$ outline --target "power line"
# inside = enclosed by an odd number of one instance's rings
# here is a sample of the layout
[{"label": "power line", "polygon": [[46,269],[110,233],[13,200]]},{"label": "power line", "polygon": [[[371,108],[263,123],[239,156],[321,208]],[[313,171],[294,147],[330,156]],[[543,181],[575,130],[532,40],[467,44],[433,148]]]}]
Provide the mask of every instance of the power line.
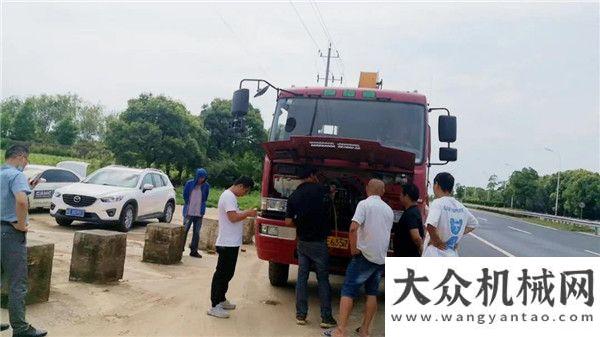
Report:
[{"label": "power line", "polygon": [[314,0],[309,2],[312,8],[316,15],[316,16],[325,36],[333,46],[338,54],[338,58],[337,56],[336,61],[337,62],[341,72],[341,77],[345,77],[345,68],[341,57],[339,57],[339,49],[336,44],[334,40],[327,27],[326,22],[317,4]]},{"label": "power line", "polygon": [[260,62],[260,58],[256,58],[244,42],[230,24],[226,20],[223,16],[218,10],[217,8],[213,7],[215,11],[220,18],[222,22],[238,43],[237,43],[246,54],[250,58],[256,61],[256,63],[260,70],[266,77],[271,77],[267,71]]},{"label": "power line", "polygon": [[303,19],[299,13],[297,9],[291,0],[289,2],[300,21],[305,30],[307,34],[310,38],[314,44],[318,51],[319,48],[319,46],[318,44],[314,38],[310,31],[306,25]]}]

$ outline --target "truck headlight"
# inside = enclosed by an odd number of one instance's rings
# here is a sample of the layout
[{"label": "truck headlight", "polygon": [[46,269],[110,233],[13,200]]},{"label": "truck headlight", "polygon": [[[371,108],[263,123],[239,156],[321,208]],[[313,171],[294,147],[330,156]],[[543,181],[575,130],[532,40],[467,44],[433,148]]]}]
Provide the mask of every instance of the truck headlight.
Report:
[{"label": "truck headlight", "polygon": [[260,228],[260,233],[266,235],[274,236],[278,236],[279,234],[279,230],[278,226],[268,225],[264,225],[263,223]]},{"label": "truck headlight", "polygon": [[268,211],[286,212],[287,210],[287,200],[285,199],[273,198],[268,198],[262,197],[261,200],[261,210]]},{"label": "truck headlight", "polygon": [[109,196],[101,198],[99,199],[103,202],[117,202],[122,200],[123,199],[123,195],[112,195],[114,196]]}]

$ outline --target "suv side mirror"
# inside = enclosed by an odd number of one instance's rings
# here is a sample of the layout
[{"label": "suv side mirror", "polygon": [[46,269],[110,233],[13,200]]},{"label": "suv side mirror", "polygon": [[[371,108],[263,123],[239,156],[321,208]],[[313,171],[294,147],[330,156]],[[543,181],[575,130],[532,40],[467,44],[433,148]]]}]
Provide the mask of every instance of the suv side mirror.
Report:
[{"label": "suv side mirror", "polygon": [[142,191],[143,193],[150,190],[154,189],[154,186],[151,184],[144,184],[142,188]]},{"label": "suv side mirror", "polygon": [[242,88],[235,91],[233,95],[231,108],[231,112],[234,117],[242,116],[246,115],[249,109],[249,89]]},{"label": "suv side mirror", "polygon": [[457,149],[455,148],[445,147],[441,147],[439,150],[439,158],[441,161],[445,161],[452,162],[457,160]]},{"label": "suv side mirror", "polygon": [[455,142],[456,140],[457,127],[456,126],[456,116],[440,115],[438,119],[438,133],[439,141],[447,143]]}]

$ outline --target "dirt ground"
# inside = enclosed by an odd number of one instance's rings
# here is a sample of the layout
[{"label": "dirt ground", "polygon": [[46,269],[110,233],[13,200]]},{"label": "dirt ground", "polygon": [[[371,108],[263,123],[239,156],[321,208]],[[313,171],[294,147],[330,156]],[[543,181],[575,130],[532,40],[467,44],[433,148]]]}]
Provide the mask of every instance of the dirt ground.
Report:
[{"label": "dirt ground", "polygon": [[[295,323],[295,298],[294,289],[297,270],[295,266],[290,269],[290,279],[287,287],[275,288],[269,284],[267,273],[268,263],[258,259],[253,245],[244,245],[239,257],[235,275],[228,292],[228,299],[237,304],[229,319],[219,319],[207,316],[206,312],[210,305],[210,283],[218,256],[204,253],[201,259],[191,258],[186,250],[181,264],[169,266],[141,262],[144,241],[145,227],[142,223],[128,233],[127,253],[123,280],[113,285],[95,285],[68,281],[72,244],[75,231],[80,229],[101,228],[90,224],[74,226],[70,228],[59,227],[47,213],[39,212],[30,216],[31,231],[27,239],[55,243],[50,300],[44,303],[27,306],[27,319],[35,326],[48,330],[50,336],[321,336],[318,295],[315,276],[312,272],[309,284],[310,296],[309,325],[298,327]],[[334,317],[338,317],[339,295],[343,280],[343,276],[331,276]],[[384,335],[383,296],[381,296],[377,315],[373,327],[372,336]],[[359,326],[364,303],[362,298],[357,304],[351,317],[351,327]],[[182,223],[180,208],[172,222]],[[2,322],[8,322],[8,312],[2,308]],[[2,337],[11,335],[12,330],[0,333]],[[214,216],[215,210],[211,208],[206,216]]]}]

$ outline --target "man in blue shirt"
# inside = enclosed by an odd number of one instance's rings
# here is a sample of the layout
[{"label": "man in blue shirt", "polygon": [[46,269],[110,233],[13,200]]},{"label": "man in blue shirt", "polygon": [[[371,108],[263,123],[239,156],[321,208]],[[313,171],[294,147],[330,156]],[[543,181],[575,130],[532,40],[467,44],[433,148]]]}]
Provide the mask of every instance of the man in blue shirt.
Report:
[{"label": "man in blue shirt", "polygon": [[208,198],[210,187],[209,183],[207,181],[207,173],[205,169],[199,168],[196,172],[195,178],[187,181],[184,187],[183,194],[184,202],[183,211],[185,231],[185,235],[186,241],[190,227],[193,226],[193,231],[192,240],[190,246],[190,256],[199,258],[203,257],[198,252],[200,230],[202,225],[202,220],[205,213],[206,205]]},{"label": "man in blue shirt", "polygon": [[[28,163],[29,150],[25,147],[20,145],[13,145],[5,153],[5,163],[0,169],[0,182],[2,187],[0,191],[1,240],[1,260],[0,266],[8,281],[9,292],[8,297],[8,307],[10,324],[13,330],[13,337],[39,337],[47,335],[47,331],[39,330],[28,324],[25,318],[25,299],[28,287],[28,280],[26,235],[28,228],[28,200],[27,195],[31,193],[27,178],[22,172]],[[1,331],[8,329],[8,325],[2,324]]]}]

